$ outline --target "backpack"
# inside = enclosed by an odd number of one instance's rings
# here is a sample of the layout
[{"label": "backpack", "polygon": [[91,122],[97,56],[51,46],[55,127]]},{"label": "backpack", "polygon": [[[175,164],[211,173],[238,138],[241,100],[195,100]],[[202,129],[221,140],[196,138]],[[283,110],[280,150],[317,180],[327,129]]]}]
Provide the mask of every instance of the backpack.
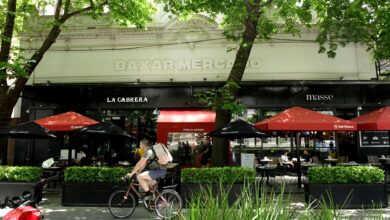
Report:
[{"label": "backpack", "polygon": [[161,165],[166,165],[172,162],[173,160],[173,158],[169,151],[164,144],[158,143],[154,145],[153,145],[152,149],[156,156],[157,162]]}]

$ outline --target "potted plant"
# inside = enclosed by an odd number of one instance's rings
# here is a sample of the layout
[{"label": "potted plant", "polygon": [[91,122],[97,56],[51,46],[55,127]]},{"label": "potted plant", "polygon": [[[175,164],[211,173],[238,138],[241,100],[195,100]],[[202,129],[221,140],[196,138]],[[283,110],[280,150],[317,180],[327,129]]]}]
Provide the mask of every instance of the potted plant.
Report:
[{"label": "potted plant", "polygon": [[[223,191],[228,193],[228,200],[229,204],[233,204],[236,199],[240,196],[245,184],[249,185],[254,186],[255,180],[256,173],[254,169],[249,168],[231,167],[224,167],[220,168],[187,168],[181,170],[181,195],[185,203],[188,203],[193,195],[198,194],[202,190],[211,190],[212,194],[217,196],[219,194]],[[254,190],[254,187],[252,187],[250,188]]]},{"label": "potted plant", "polygon": [[24,191],[28,191],[32,192],[34,184],[37,182],[41,173],[41,169],[39,167],[23,166],[25,167],[13,166],[0,166],[0,199],[3,199],[7,196],[12,197],[16,196],[20,196]]},{"label": "potted plant", "polygon": [[64,173],[64,180],[62,196],[62,205],[67,206],[102,206],[106,205],[110,194],[114,187],[124,183],[122,178],[131,168],[114,167],[110,168],[106,167],[68,167]]},{"label": "potted plant", "polygon": [[384,182],[384,171],[376,167],[366,166],[360,166],[342,167],[336,166],[334,167],[313,167],[309,168],[308,173],[309,183],[305,185],[305,199],[307,203],[315,201],[320,201],[339,208],[359,208],[388,207],[388,202],[386,185]]}]

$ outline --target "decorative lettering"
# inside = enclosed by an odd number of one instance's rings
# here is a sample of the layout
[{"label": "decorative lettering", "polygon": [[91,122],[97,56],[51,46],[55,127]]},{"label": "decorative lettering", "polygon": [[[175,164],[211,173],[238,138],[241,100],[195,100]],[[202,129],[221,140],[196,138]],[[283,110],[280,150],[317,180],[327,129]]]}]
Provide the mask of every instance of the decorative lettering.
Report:
[{"label": "decorative lettering", "polygon": [[[214,69],[218,70],[225,69],[229,69],[234,65],[234,60],[230,60],[220,58],[214,59],[207,58],[203,59],[199,58],[195,58],[191,59],[176,59],[178,60],[170,59],[144,59],[140,60],[136,59],[126,60],[119,60],[115,61],[115,71],[156,71],[165,70],[169,71],[176,70],[203,70]],[[246,66],[249,68],[257,68],[257,69],[261,67],[261,63],[259,59],[250,59]]]},{"label": "decorative lettering", "polygon": [[332,94],[307,94],[306,97],[306,101],[333,101],[334,97]]},{"label": "decorative lettering", "polygon": [[107,97],[106,99],[106,103],[147,103],[148,101],[147,97]]}]

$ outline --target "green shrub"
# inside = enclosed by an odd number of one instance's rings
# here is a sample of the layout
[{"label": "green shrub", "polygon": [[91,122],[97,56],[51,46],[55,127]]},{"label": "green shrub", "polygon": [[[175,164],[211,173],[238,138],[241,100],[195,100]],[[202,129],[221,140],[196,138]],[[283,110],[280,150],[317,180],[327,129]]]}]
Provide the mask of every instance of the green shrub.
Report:
[{"label": "green shrub", "polygon": [[37,167],[25,166],[17,167],[19,166],[0,166],[0,181],[21,182],[34,182],[38,180],[40,176],[41,172],[41,168]]},{"label": "green shrub", "polygon": [[65,182],[78,183],[97,183],[95,182],[104,183],[118,183],[123,182],[122,178],[126,173],[131,171],[133,168],[111,167],[69,167],[65,169],[64,178]]},{"label": "green shrub", "polygon": [[355,166],[347,167],[336,166],[332,167],[313,167],[309,168],[308,173],[309,182],[316,184],[332,184],[336,183],[338,184],[359,183],[373,183],[384,182],[385,175],[383,170],[376,167],[362,166]]},{"label": "green shrub", "polygon": [[213,183],[232,184],[235,183],[254,182],[256,174],[255,170],[250,168],[230,167],[224,167],[220,168],[187,168],[181,170],[181,183],[204,183],[208,184]]}]

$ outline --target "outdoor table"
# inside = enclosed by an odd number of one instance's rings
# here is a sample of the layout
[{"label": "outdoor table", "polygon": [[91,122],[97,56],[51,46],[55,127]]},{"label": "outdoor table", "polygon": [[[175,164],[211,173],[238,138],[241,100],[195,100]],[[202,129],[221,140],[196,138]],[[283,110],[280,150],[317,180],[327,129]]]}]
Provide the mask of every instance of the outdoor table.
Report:
[{"label": "outdoor table", "polygon": [[313,163],[302,162],[301,164],[302,170],[303,173],[306,174],[308,170],[309,167],[317,167],[321,166],[321,164]]},{"label": "outdoor table", "polygon": [[266,158],[265,159],[261,159],[260,162],[262,164],[269,164],[267,163],[274,161],[272,159]]},{"label": "outdoor table", "polygon": [[326,158],[325,161],[330,165],[335,165],[335,164],[338,160],[339,159],[330,158]]},{"label": "outdoor table", "polygon": [[263,181],[265,176],[267,178],[266,180],[266,184],[269,185],[269,179],[271,172],[273,172],[276,168],[278,166],[274,165],[267,165],[263,166],[257,166],[258,171],[260,172],[262,177],[261,180],[261,184]]},{"label": "outdoor table", "polygon": [[354,162],[349,162],[345,163],[339,163],[340,166],[361,166],[361,164]]},{"label": "outdoor table", "polygon": [[388,173],[390,169],[390,158],[386,158],[380,157],[378,159],[380,163],[381,163],[383,168],[384,168],[386,173]]}]

